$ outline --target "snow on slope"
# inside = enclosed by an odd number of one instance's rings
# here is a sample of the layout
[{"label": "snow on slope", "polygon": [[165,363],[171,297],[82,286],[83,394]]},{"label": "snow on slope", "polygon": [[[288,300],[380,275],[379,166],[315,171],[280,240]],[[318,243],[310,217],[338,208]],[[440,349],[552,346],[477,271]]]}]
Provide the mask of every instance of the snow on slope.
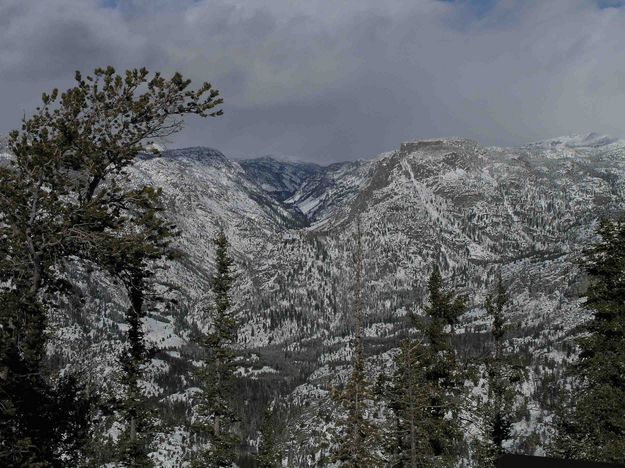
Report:
[{"label": "snow on slope", "polygon": [[[259,359],[243,373],[249,378],[285,392],[284,398],[302,409],[301,418],[315,418],[313,409],[327,404],[327,387],[336,376],[344,375],[349,354],[352,252],[355,217],[361,217],[364,229],[367,317],[367,347],[373,365],[387,365],[391,350],[406,332],[406,311],[418,311],[425,298],[425,283],[433,262],[439,263],[447,280],[470,298],[470,307],[459,328],[464,355],[473,356],[487,345],[483,300],[498,271],[510,285],[516,324],[508,345],[527,356],[539,372],[532,374],[527,400],[533,405],[541,406],[541,378],[560,366],[553,356],[566,349],[576,326],[587,317],[577,298],[585,283],[576,261],[583,246],[592,238],[598,217],[622,211],[625,182],[625,143],[608,138],[589,135],[555,139],[515,148],[485,148],[472,141],[460,139],[421,140],[402,144],[399,149],[372,160],[340,163],[325,167],[268,160],[233,162],[216,150],[201,148],[167,151],[159,156],[144,156],[131,171],[136,182],[162,186],[168,215],[182,233],[177,245],[187,255],[163,273],[159,280],[177,289],[178,304],[152,313],[147,323],[147,336],[163,349],[153,370],[153,390],[164,402],[168,397],[189,401],[194,386],[184,359],[192,326],[208,327],[202,304],[207,300],[213,253],[211,239],[221,225],[229,235],[238,267],[236,303],[244,318],[239,347],[254,351]],[[89,362],[100,375],[115,375],[115,354],[123,327],[123,296],[96,276],[78,287],[86,291],[99,291],[97,299],[86,305],[79,321],[64,317],[52,322],[56,334],[50,349],[68,363]],[[293,440],[290,452],[296,458],[296,441],[309,438],[303,419],[291,426]],[[548,415],[537,421],[535,413],[525,426],[542,429]]]}]

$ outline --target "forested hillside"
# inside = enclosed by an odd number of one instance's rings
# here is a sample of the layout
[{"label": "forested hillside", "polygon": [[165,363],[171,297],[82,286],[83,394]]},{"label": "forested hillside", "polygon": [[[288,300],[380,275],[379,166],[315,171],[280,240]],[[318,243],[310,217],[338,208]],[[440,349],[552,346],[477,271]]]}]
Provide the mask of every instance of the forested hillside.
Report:
[{"label": "forested hillside", "polygon": [[[3,289],[5,353],[0,376],[22,375],[13,363],[41,366],[43,379],[14,385],[52,385],[51,393],[62,398],[58,376],[75,376],[79,390],[66,405],[82,403],[95,424],[84,429],[89,449],[64,448],[81,463],[114,466],[223,466],[230,459],[242,466],[416,466],[418,456],[438,466],[485,466],[503,451],[538,455],[551,450],[572,377],[566,373],[578,354],[575,341],[593,312],[583,307],[589,279],[582,262],[584,249],[603,238],[597,235],[600,218],[617,218],[625,207],[625,142],[593,134],[554,139],[515,148],[486,147],[465,139],[418,140],[374,158],[323,166],[265,158],[234,161],[215,149],[199,147],[146,152],[141,131],[124,154],[123,129],[106,143],[125,156],[103,170],[97,163],[101,148],[86,137],[79,152],[56,155],[55,146],[68,143],[61,130],[52,142],[34,119],[26,128],[27,138],[0,144],[3,189],[2,222],[5,263]],[[200,95],[184,95],[188,82],[176,79],[151,85],[178,92],[185,113],[207,114],[218,102],[207,86],[208,100],[201,104]],[[28,268],[16,265],[18,257],[37,265],[33,252],[19,242],[33,238],[41,241],[51,261],[42,263],[43,283],[29,285]],[[493,388],[505,381],[506,400],[497,401],[507,414],[483,411],[493,400]],[[372,453],[355,459],[347,436],[358,433]],[[495,446],[487,444],[492,417],[508,421]],[[45,344],[34,361],[21,348],[34,334]],[[37,212],[40,234],[32,238],[32,220],[24,208],[9,214],[17,201]],[[39,161],[38,148],[67,171],[57,174]],[[409,422],[435,435],[393,429]],[[34,442],[7,426],[27,452]],[[54,194],[43,208],[31,200],[45,192]],[[119,122],[134,112],[140,120],[142,110],[121,108]],[[169,127],[151,131],[149,118],[143,132],[156,137]],[[97,125],[78,129],[100,137]],[[77,168],[84,163],[90,172],[84,181]],[[441,403],[431,412],[416,411],[434,403]],[[27,319],[8,311],[24,308]],[[50,449],[59,464],[66,456]],[[55,126],[56,114],[51,113],[47,125]],[[20,325],[31,327],[15,336]]]}]

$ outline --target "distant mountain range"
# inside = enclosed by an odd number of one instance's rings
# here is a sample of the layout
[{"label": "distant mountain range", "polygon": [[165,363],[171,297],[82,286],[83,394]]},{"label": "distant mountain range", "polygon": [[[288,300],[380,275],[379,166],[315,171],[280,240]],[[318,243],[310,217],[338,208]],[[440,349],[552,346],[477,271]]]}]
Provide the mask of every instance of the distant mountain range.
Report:
[{"label": "distant mountain range", "polygon": [[[235,301],[244,319],[239,342],[246,356],[239,372],[248,383],[244,395],[253,407],[276,397],[295,408],[288,423],[291,466],[313,466],[323,455],[326,435],[322,418],[329,386],[345,375],[350,354],[350,313],[355,219],[360,218],[364,232],[366,288],[366,350],[372,374],[388,368],[393,351],[407,331],[407,312],[418,312],[426,298],[424,285],[434,263],[439,265],[447,282],[469,298],[470,309],[462,318],[456,337],[461,356],[469,359],[485,354],[489,343],[483,300],[499,271],[509,286],[512,300],[509,348],[523,355],[530,371],[518,402],[520,418],[515,427],[515,446],[539,453],[548,433],[554,403],[551,393],[571,352],[576,327],[588,317],[577,298],[586,281],[577,263],[581,250],[592,240],[599,217],[621,213],[625,205],[625,141],[593,134],[548,140],[514,148],[485,147],[466,139],[440,139],[411,141],[375,159],[324,165],[280,161],[269,157],[239,161],[230,160],[217,150],[198,147],[142,156],[131,172],[135,182],[162,187],[168,217],[182,231],[176,246],[186,255],[159,277],[160,285],[172,288],[178,303],[154,311],[145,324],[148,338],[160,349],[150,368],[144,388],[163,403],[188,402],[193,392],[189,360],[192,330],[209,326],[202,312],[214,255],[211,240],[220,226],[224,228],[231,242],[238,270]],[[89,298],[85,305],[75,300],[51,322],[52,340],[49,352],[61,367],[88,369],[95,381],[112,386],[123,323],[124,296],[94,272],[89,281],[76,283],[76,295]],[[179,410],[169,434],[163,434],[163,444],[176,445],[185,429],[185,410]],[[177,466],[171,455],[155,455],[163,466]],[[262,411],[247,406],[249,421]]]}]

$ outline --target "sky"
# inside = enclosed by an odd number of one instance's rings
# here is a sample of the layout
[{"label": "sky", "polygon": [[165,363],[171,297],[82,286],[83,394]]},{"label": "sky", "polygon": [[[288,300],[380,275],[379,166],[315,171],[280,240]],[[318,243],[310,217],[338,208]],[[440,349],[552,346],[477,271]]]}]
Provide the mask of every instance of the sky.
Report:
[{"label": "sky", "polygon": [[23,116],[34,112],[43,91],[71,86],[75,69],[87,73],[99,66],[113,65],[118,70],[143,66],[169,75],[177,70],[197,84],[207,80],[220,91],[225,101],[221,118],[189,118],[183,131],[165,143],[167,147],[210,146],[236,158],[269,155],[321,163],[364,158],[397,148],[403,141],[451,136],[471,138],[485,145],[512,146],[563,135],[594,132],[625,138],[625,0],[116,0],[0,0],[0,135],[18,127]]}]

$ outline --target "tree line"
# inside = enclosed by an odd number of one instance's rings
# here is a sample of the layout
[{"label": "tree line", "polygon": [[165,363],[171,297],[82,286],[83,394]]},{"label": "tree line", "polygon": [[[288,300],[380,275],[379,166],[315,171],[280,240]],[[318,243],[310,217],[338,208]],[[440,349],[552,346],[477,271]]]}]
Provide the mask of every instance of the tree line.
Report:
[{"label": "tree line", "polygon": [[[172,245],[178,230],[164,220],[160,189],[129,184],[128,170],[151,141],[180,131],[185,116],[217,117],[222,114],[220,93],[207,82],[195,89],[178,73],[169,78],[139,68],[119,74],[110,66],[85,77],[76,72],[76,85],[62,93],[42,94],[42,104],[32,117],[23,119],[21,129],[10,133],[9,148],[14,156],[0,168],[0,466],[79,466],[96,464],[104,442],[98,440],[97,424],[112,416],[122,428],[106,460],[129,468],[154,466],[150,455],[158,420],[142,386],[145,369],[154,353],[144,337],[143,323],[149,312],[168,299],[153,287],[157,271],[181,255]],[[392,374],[380,373],[374,382],[365,358],[363,289],[365,280],[360,220],[354,245],[353,337],[350,371],[345,384],[334,388],[334,439],[330,461],[345,467],[456,467],[468,441],[462,431],[468,424],[477,429],[470,452],[476,466],[494,466],[495,460],[509,449],[515,417],[516,384],[523,380],[523,370],[506,346],[510,297],[500,276],[483,306],[491,321],[492,353],[479,363],[462,362],[452,340],[459,317],[466,311],[468,301],[447,287],[438,266],[433,264],[428,284],[428,302],[422,314],[410,314],[410,332],[393,357]],[[578,342],[579,358],[571,368],[569,394],[563,398],[549,452],[560,457],[625,463],[625,221],[605,220],[598,229],[600,240],[586,250],[583,263],[591,280],[584,306],[593,313]],[[210,284],[212,301],[205,307],[212,326],[195,339],[201,355],[194,375],[199,389],[193,399],[191,432],[193,436],[188,461],[193,467],[228,467],[237,462],[244,424],[233,400],[238,362],[235,347],[239,322],[230,302],[235,268],[223,230],[215,238],[215,271]],[[46,361],[47,324],[51,311],[61,309],[72,288],[68,273],[83,265],[108,277],[125,292],[125,340],[119,354],[121,396],[101,395],[75,373],[54,374]],[[283,442],[276,428],[276,413],[269,406],[264,414],[254,466],[281,467]],[[465,412],[466,381],[482,380],[481,408]]]}]

